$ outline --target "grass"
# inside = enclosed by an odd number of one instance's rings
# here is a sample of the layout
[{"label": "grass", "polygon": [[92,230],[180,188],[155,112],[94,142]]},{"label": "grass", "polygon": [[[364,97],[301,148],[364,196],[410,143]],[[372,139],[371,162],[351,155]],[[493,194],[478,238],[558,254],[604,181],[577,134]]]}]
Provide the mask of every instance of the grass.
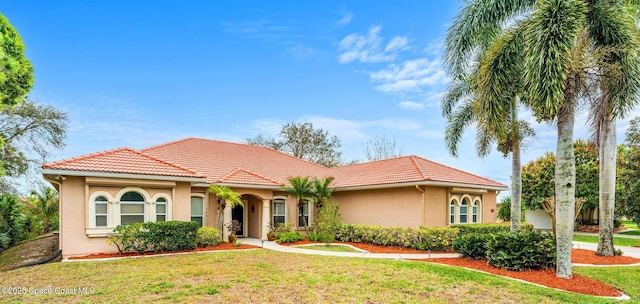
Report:
[{"label": "grass", "polygon": [[58,237],[53,235],[51,232],[31,240],[26,241],[15,246],[11,247],[4,251],[0,252],[0,271],[6,270],[11,268],[31,262],[34,262],[46,259],[52,256],[58,248]]},{"label": "grass", "polygon": [[[0,287],[15,286],[44,289],[85,287],[95,293],[86,295],[30,294],[16,296],[0,295],[0,302],[151,302],[162,301],[182,303],[203,302],[274,302],[299,303],[303,302],[398,303],[568,303],[613,303],[613,300],[562,292],[478,272],[424,262],[366,259],[293,254],[263,250],[218,252],[108,261],[95,261],[49,264],[3,272],[0,278]],[[629,267],[622,270],[608,269],[578,269],[589,276],[611,279],[611,284],[640,300],[640,267]]]},{"label": "grass", "polygon": [[623,224],[626,228],[635,229],[639,229],[638,225],[636,225],[638,224],[632,221],[624,221]]},{"label": "grass", "polygon": [[636,303],[640,301],[640,267],[574,267],[574,273],[590,277],[613,286],[618,287],[618,289],[622,290],[633,299]]},{"label": "grass", "polygon": [[618,232],[619,234],[630,235],[636,235],[640,236],[640,230],[627,230],[629,231]]},{"label": "grass", "polygon": [[[627,238],[621,237],[614,237],[614,245],[619,246],[640,246],[640,239]],[[598,243],[598,236],[584,235],[577,235],[573,234],[573,240],[581,242]]]},{"label": "grass", "polygon": [[362,252],[349,246],[333,244],[332,244],[328,246],[326,245],[313,245],[295,246],[295,247],[303,249],[319,250],[323,251],[342,252]]}]

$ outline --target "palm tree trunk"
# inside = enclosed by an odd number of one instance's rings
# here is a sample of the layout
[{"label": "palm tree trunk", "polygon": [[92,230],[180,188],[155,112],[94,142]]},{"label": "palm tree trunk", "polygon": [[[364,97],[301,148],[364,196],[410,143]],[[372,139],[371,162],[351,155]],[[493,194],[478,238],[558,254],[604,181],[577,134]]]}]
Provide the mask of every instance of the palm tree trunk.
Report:
[{"label": "palm tree trunk", "polygon": [[574,108],[575,107],[573,94],[575,91],[575,80],[570,78],[567,82],[567,87],[565,93],[565,102],[559,112],[557,119],[557,141],[555,177],[556,209],[556,236],[557,259],[556,276],[562,278],[572,278],[571,254],[575,215],[575,160],[573,148]]},{"label": "palm tree trunk", "polygon": [[596,255],[605,256],[614,256],[613,234],[614,218],[615,194],[616,172],[616,129],[615,122],[610,114],[602,121],[600,131],[600,143],[599,150],[600,158],[599,169],[600,167],[599,182],[599,240]]},{"label": "palm tree trunk", "polygon": [[521,228],[521,211],[522,213],[521,204],[522,190],[521,165],[520,148],[520,144],[519,140],[515,140],[513,144],[512,157],[512,164],[511,207],[511,214],[510,218],[511,224],[510,228],[511,232],[518,232]]}]

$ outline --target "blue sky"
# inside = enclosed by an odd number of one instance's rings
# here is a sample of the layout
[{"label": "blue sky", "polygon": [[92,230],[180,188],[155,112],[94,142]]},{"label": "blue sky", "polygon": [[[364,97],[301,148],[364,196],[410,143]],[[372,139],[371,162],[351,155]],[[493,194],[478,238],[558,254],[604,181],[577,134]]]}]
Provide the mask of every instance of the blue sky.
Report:
[{"label": "blue sky", "polygon": [[[413,154],[509,184],[511,162],[496,151],[482,160],[475,155],[473,128],[467,131],[460,148],[460,158],[451,158],[445,148],[443,136],[446,123],[439,109],[440,98],[448,81],[441,64],[442,44],[446,31],[462,2],[456,1],[337,2],[333,1],[65,1],[13,1],[1,4],[0,10],[20,32],[35,70],[35,85],[29,96],[34,100],[54,105],[68,112],[70,119],[68,146],[64,151],[54,153],[49,161],[125,146],[140,148],[186,137],[198,137],[239,142],[259,134],[276,135],[284,123],[309,121],[341,138],[343,156],[348,160],[364,160],[366,142],[376,135],[394,138],[404,154]],[[523,164],[555,148],[555,126],[536,124],[529,113],[521,116],[534,123],[538,135],[525,145]],[[576,120],[576,138],[587,137],[584,114]],[[623,141],[628,120],[618,123],[619,142]],[[629,117],[640,116],[637,110]]]}]

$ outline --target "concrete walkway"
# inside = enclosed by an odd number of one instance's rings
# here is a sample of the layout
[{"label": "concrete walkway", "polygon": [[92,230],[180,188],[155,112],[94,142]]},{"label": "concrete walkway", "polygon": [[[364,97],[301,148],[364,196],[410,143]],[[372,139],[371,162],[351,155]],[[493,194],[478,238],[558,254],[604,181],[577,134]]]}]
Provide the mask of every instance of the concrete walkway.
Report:
[{"label": "concrete walkway", "polygon": [[[266,249],[283,252],[303,254],[349,257],[369,258],[386,259],[394,259],[398,260],[403,259],[416,259],[439,258],[452,258],[459,257],[461,254],[451,253],[444,254],[440,253],[436,254],[430,254],[426,252],[423,254],[397,254],[375,253],[370,253],[365,251],[359,252],[338,252],[318,250],[307,249],[291,246],[284,246],[272,241],[263,241],[253,238],[244,238],[240,239],[242,243],[262,247]],[[346,245],[360,251],[362,251],[350,245]]]},{"label": "concrete walkway", "polygon": [[[264,241],[254,238],[243,238],[240,239],[242,243],[262,247],[269,250],[292,253],[330,256],[351,257],[367,258],[388,259],[394,259],[398,260],[403,259],[416,259],[439,258],[451,258],[460,257],[460,254],[456,253],[448,253],[444,254],[440,253],[428,254],[430,253],[420,254],[405,254],[371,253],[360,250],[361,252],[338,252],[318,250],[307,249],[291,246],[284,246],[272,241]],[[640,259],[640,248],[620,246],[615,247],[622,250],[624,256],[628,256]],[[579,249],[585,249],[595,251],[597,248],[597,244],[593,243],[579,242],[573,242],[573,247]],[[346,245],[358,250],[358,249],[350,245]]]}]

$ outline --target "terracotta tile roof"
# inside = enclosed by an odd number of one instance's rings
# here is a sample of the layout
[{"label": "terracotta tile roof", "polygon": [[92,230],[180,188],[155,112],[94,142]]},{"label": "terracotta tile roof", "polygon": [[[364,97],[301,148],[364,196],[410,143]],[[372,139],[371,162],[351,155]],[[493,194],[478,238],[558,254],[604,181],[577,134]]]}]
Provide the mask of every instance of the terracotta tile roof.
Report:
[{"label": "terracotta tile roof", "polygon": [[509,188],[506,185],[469,173],[453,168],[416,156],[405,156],[395,158],[340,167],[330,169],[329,174],[335,177],[335,182],[334,186],[338,188],[392,184],[418,182],[428,181],[467,184],[470,186],[485,186],[501,188]]},{"label": "terracotta tile roof", "polygon": [[278,182],[267,178],[255,173],[242,169],[236,169],[221,179],[220,179],[215,182],[220,183],[239,184],[256,185],[280,186],[284,186],[284,184]]},{"label": "terracotta tile roof", "polygon": [[170,162],[205,174],[209,183],[217,182],[226,178],[241,167],[245,172],[234,175],[235,180],[244,184],[251,180],[258,181],[261,186],[267,181],[278,185],[287,184],[287,177],[294,176],[325,176],[328,168],[312,163],[266,147],[196,138],[183,139],[140,150],[145,153],[166,160]]},{"label": "terracotta tile roof", "polygon": [[45,169],[51,169],[77,171],[102,172],[146,175],[202,178],[204,176],[194,171],[168,162],[147,154],[126,147],[116,149],[95,153],[56,162],[49,163],[41,165]]},{"label": "terracotta tile roof", "polygon": [[318,177],[335,176],[334,186],[340,188],[426,182],[439,182],[461,184],[477,187],[509,188],[506,185],[416,156],[407,156],[334,168],[327,168],[266,147],[196,138],[186,138],[137,151],[127,148],[116,149],[42,165],[46,169],[123,173],[187,177],[204,177],[208,183],[219,183],[278,187],[288,184],[287,178],[293,176],[314,176]]}]

